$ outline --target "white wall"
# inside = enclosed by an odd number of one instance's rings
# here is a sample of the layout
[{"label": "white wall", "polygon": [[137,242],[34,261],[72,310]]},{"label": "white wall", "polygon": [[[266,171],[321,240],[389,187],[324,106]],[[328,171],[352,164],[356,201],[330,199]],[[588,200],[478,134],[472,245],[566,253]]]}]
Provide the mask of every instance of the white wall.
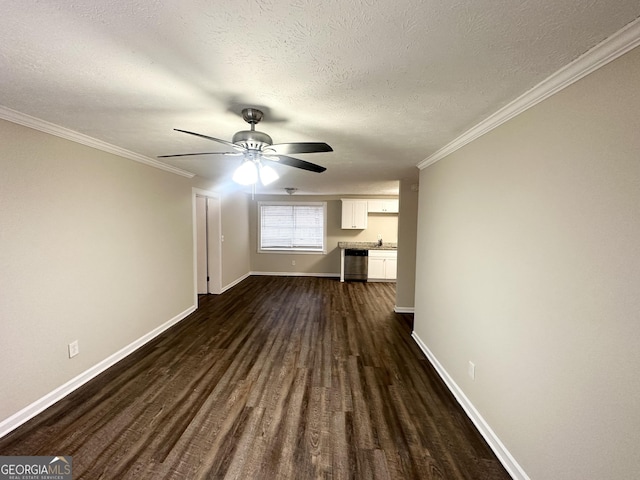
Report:
[{"label": "white wall", "polygon": [[[640,52],[638,48],[597,71],[421,172],[418,235],[415,332],[467,397],[532,480],[636,479],[640,470],[638,450],[640,419],[640,383],[636,370],[640,365],[640,104]],[[476,381],[467,376],[468,360],[476,363]]]},{"label": "white wall", "polygon": [[241,191],[224,194],[222,201],[222,233],[225,239],[222,245],[223,279],[222,284],[224,288],[234,284],[250,274],[250,246],[249,223],[249,196]]},{"label": "white wall", "polygon": [[418,182],[411,179],[400,181],[400,211],[398,221],[398,275],[396,285],[396,311],[410,312],[414,310],[415,291],[417,226],[418,206]]},{"label": "white wall", "polygon": [[[0,415],[1,422],[156,328],[193,308],[193,247],[191,217],[191,185],[188,179],[5,121],[0,121],[0,384],[2,388]],[[80,354],[72,359],[68,358],[67,343],[79,340]]]}]

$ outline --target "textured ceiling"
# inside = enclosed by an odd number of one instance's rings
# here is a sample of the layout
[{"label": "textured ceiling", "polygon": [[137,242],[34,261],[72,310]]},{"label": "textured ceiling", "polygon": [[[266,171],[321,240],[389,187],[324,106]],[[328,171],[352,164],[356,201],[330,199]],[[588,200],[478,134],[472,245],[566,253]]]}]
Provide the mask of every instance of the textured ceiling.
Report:
[{"label": "textured ceiling", "polygon": [[[242,106],[264,106],[266,117],[257,127],[277,142],[326,141],[335,152],[297,156],[328,168],[321,175],[278,165],[281,178],[271,190],[282,194],[284,187],[297,187],[301,193],[396,193],[398,179],[417,178],[419,162],[640,15],[638,0],[451,0],[339,1],[291,0],[73,1],[0,0],[0,105],[152,158],[162,154],[226,150],[222,145],[173,131],[176,127],[230,140],[233,133],[247,127],[239,114]],[[166,162],[211,180],[214,188],[223,189],[238,161],[232,157],[190,157]]]}]

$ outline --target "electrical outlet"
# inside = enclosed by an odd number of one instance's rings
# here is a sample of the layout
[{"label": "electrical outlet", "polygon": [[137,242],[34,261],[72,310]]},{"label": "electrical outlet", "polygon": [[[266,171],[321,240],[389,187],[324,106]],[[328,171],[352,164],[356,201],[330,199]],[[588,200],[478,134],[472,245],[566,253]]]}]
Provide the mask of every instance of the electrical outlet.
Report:
[{"label": "electrical outlet", "polygon": [[75,356],[79,354],[79,344],[78,340],[76,340],[68,344],[68,348],[69,358],[73,358]]},{"label": "electrical outlet", "polygon": [[475,380],[475,365],[473,362],[469,361],[468,364],[468,373],[469,377],[473,380]]},{"label": "electrical outlet", "polygon": [[294,260],[292,260],[291,265],[294,266],[296,265],[296,261]]}]

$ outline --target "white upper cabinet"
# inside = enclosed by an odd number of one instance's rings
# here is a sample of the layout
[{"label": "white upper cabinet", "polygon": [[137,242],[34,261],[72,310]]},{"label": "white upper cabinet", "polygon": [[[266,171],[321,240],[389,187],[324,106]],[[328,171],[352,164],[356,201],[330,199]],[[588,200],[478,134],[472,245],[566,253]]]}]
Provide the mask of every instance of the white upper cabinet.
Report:
[{"label": "white upper cabinet", "polygon": [[399,199],[370,199],[367,201],[368,205],[368,213],[399,213]]},{"label": "white upper cabinet", "polygon": [[367,200],[349,199],[342,199],[342,229],[367,229],[367,215],[368,211],[367,206]]}]

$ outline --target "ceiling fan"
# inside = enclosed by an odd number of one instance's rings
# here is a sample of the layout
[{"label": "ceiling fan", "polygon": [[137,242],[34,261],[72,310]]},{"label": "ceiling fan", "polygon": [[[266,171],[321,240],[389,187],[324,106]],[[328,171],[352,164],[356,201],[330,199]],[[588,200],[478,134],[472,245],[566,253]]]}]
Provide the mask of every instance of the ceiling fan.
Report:
[{"label": "ceiling fan", "polygon": [[214,141],[231,147],[234,151],[230,152],[204,152],[167,155],[160,155],[159,158],[205,155],[244,156],[243,161],[234,174],[233,179],[238,183],[245,185],[255,184],[259,177],[263,185],[273,182],[278,176],[274,169],[262,163],[264,161],[277,163],[317,173],[324,172],[326,168],[300,159],[289,156],[289,154],[297,154],[327,152],[334,151],[326,142],[306,142],[273,144],[271,137],[265,133],[255,130],[255,125],[263,119],[263,112],[255,108],[243,108],[242,113],[243,119],[251,125],[251,129],[237,132],[233,135],[231,142],[194,132],[178,129],[173,130]]}]

